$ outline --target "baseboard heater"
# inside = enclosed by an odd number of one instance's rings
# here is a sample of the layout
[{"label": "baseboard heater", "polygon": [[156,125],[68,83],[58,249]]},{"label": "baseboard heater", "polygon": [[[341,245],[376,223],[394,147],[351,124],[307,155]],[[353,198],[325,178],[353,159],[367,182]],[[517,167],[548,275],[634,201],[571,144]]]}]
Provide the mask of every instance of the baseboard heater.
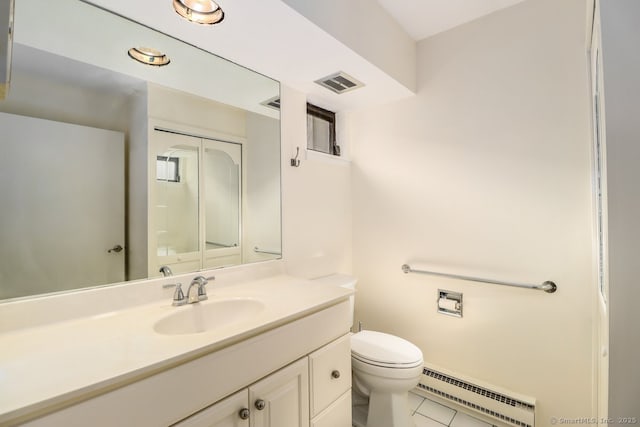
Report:
[{"label": "baseboard heater", "polygon": [[474,384],[465,380],[425,367],[418,387],[441,398],[455,403],[501,421],[506,424],[521,427],[535,427],[535,400],[520,397],[516,398],[488,388]]}]

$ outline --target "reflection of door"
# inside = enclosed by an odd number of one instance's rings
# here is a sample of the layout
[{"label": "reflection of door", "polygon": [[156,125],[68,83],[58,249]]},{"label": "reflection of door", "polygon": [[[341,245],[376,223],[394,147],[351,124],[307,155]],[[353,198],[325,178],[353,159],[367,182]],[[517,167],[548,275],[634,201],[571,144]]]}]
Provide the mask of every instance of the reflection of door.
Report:
[{"label": "reflection of door", "polygon": [[27,117],[0,113],[0,196],[2,201],[0,208],[0,298],[5,298],[124,281],[125,250],[109,250],[119,245],[124,246],[124,139],[123,133]]}]

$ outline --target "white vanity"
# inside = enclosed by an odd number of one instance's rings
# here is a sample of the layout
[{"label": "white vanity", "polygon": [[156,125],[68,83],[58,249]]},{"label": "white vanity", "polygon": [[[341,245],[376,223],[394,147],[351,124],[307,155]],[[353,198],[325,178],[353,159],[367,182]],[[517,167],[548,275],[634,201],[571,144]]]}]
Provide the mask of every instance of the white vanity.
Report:
[{"label": "white vanity", "polygon": [[[238,273],[220,272],[219,277],[208,286],[209,300],[178,307],[171,306],[171,289],[163,289],[161,285],[177,281],[188,282],[194,274],[143,283],[104,288],[7,304],[0,308],[0,323],[6,325],[21,310],[30,310],[35,316],[0,334],[0,380],[2,390],[0,402],[0,425],[57,426],[279,426],[347,427],[351,425],[351,388],[349,331],[352,322],[348,298],[351,290],[316,285],[312,282],[281,274],[247,280],[238,280]],[[58,321],[42,323],[48,316],[37,312],[51,306],[60,313]],[[135,294],[135,300],[154,299],[142,304],[135,302],[121,304],[127,293]],[[69,316],[67,309],[81,303],[80,317]],[[97,301],[98,311],[92,315],[87,305]]]}]

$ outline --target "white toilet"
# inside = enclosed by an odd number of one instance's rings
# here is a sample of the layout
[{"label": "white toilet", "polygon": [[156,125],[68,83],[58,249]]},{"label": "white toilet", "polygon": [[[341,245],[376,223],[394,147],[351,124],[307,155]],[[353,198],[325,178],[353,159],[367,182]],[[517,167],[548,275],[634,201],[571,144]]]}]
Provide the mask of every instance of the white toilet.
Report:
[{"label": "white toilet", "polygon": [[[417,385],[421,376],[423,367],[423,355],[419,348],[410,342],[396,336],[379,332],[365,330],[351,335],[351,355],[354,393],[368,398],[368,412],[366,424],[362,421],[356,419],[354,410],[354,425],[358,427],[414,427],[408,403],[408,392]],[[354,289],[358,279],[351,276],[337,274],[316,279],[324,284]]]}]

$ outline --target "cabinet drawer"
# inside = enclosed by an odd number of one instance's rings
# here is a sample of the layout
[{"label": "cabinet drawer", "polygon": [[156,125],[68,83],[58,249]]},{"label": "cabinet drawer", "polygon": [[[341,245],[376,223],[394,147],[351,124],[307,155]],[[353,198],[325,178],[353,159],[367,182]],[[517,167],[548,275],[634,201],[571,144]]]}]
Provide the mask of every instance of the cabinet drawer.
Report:
[{"label": "cabinet drawer", "polygon": [[314,417],[320,413],[339,397],[351,388],[351,356],[350,335],[347,334],[309,355],[310,367],[310,378],[312,394],[311,400],[311,416]]},{"label": "cabinet drawer", "polygon": [[351,390],[348,390],[327,408],[311,421],[311,427],[352,427],[351,396]]}]

